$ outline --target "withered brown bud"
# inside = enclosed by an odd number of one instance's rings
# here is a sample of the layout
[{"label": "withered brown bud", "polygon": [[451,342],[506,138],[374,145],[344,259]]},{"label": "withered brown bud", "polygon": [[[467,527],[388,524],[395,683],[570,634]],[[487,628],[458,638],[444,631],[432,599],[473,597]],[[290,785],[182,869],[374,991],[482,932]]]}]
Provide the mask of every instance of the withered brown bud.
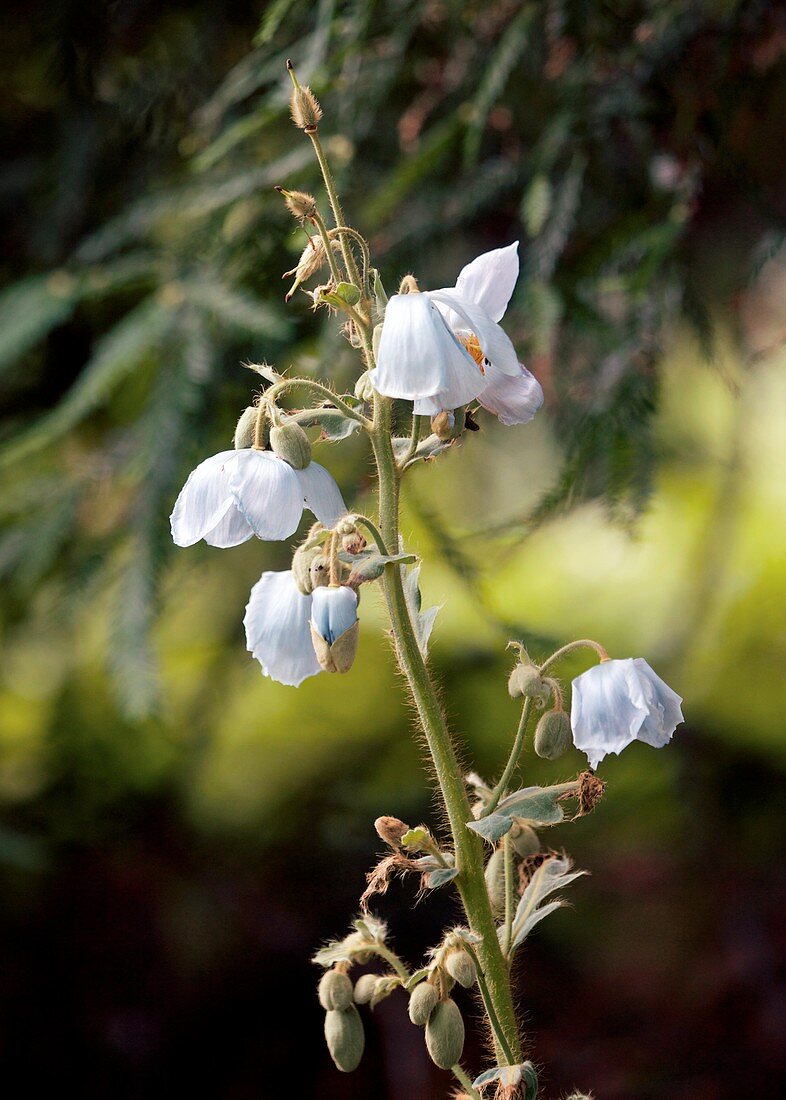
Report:
[{"label": "withered brown bud", "polygon": [[411,827],[396,817],[384,815],[376,819],[374,823],[374,827],[379,837],[392,847],[396,848],[400,846],[401,838],[409,831]]}]

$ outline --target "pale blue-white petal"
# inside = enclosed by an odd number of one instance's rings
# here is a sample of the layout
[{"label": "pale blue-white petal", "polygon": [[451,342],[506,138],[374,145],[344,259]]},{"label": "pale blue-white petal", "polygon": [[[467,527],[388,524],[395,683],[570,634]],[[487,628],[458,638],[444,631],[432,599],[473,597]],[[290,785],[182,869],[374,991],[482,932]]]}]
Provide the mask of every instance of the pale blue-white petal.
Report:
[{"label": "pale blue-white petal", "polygon": [[296,586],[291,571],[279,572],[265,572],[252,588],[244,619],[248,649],[259,662],[265,675],[285,685],[297,686],[305,679],[322,671],[312,645],[310,630],[311,597],[303,595]]},{"label": "pale blue-white petal", "polygon": [[483,253],[462,269],[456,282],[455,290],[461,297],[482,307],[494,322],[499,322],[504,315],[516,284],[519,273],[518,240],[509,246]]},{"label": "pale blue-white petal", "polygon": [[294,471],[300,484],[302,496],[307,506],[321,523],[326,527],[333,527],[339,518],[347,513],[347,509],[338,486],[332,476],[324,467],[312,461],[306,468]]},{"label": "pale blue-white petal", "polygon": [[329,587],[322,586],[313,590],[312,597],[311,623],[315,631],[331,645],[357,621],[357,593],[347,586]]},{"label": "pale blue-white petal", "polygon": [[502,373],[514,376],[518,375],[520,367],[515,349],[511,341],[502,329],[483,308],[454,291],[444,290],[425,292],[422,297],[430,298],[441,307],[446,307],[454,311],[461,320],[461,330],[466,330],[474,334],[485,357]]},{"label": "pale blue-white petal", "polygon": [[248,522],[232,500],[232,506],[225,514],[218,524],[204,536],[205,542],[214,547],[227,548],[241,544],[253,537],[253,532]]},{"label": "pale blue-white petal", "polygon": [[303,510],[303,497],[299,481],[293,468],[270,452],[252,449],[245,449],[235,452],[236,457],[229,473],[229,489],[236,504],[256,535],[261,539],[276,540],[287,538],[297,529]]},{"label": "pale blue-white petal", "polygon": [[638,739],[656,748],[665,746],[671,739],[676,728],[684,719],[681,707],[682,698],[675,692],[660,678],[643,658],[635,658],[633,663],[637,673],[640,687],[647,704],[647,715],[638,734]]},{"label": "pale blue-white petal", "polygon": [[501,423],[508,426],[519,425],[529,422],[541,407],[544,399],[543,391],[538,381],[527,368],[520,364],[520,373],[515,377],[500,373],[493,365],[486,366],[487,385],[478,398],[480,404],[497,416]]},{"label": "pale blue-white petal", "polygon": [[204,537],[220,523],[227,512],[234,509],[234,503],[229,488],[229,471],[234,463],[236,451],[228,450],[217,454],[203,461],[193,470],[178,497],[170,518],[172,538],[177,545],[184,547],[192,545]]},{"label": "pale blue-white petal", "polygon": [[484,386],[485,380],[476,363],[458,341],[427,294],[393,295],[387,304],[377,357],[377,366],[370,374],[370,379],[377,392],[387,396],[412,400],[446,393],[454,408],[473,400]]}]

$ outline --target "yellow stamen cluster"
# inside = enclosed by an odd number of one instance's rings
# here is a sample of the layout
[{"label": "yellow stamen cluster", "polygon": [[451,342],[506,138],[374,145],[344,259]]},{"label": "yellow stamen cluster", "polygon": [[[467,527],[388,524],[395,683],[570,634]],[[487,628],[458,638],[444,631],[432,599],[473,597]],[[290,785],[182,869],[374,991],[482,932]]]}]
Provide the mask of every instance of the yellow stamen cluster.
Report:
[{"label": "yellow stamen cluster", "polygon": [[458,337],[461,343],[478,366],[482,374],[485,374],[485,357],[477,337],[473,334],[469,334]]}]

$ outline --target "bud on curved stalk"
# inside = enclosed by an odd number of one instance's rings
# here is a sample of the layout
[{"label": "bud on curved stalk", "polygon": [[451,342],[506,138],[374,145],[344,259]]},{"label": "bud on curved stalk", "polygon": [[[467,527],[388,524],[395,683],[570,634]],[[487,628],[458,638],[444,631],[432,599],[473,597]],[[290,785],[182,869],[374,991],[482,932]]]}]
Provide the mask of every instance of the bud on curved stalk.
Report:
[{"label": "bud on curved stalk", "polygon": [[445,965],[448,972],[456,981],[465,988],[471,988],[477,980],[477,973],[474,961],[466,951],[459,949],[449,953],[445,961]]},{"label": "bud on curved stalk", "polygon": [[255,433],[255,427],[259,411],[256,406],[248,406],[239,419],[236,426],[234,434],[233,442],[235,450],[249,448],[253,445]]},{"label": "bud on curved stalk", "polygon": [[294,581],[299,591],[304,595],[310,595],[316,585],[311,574],[311,568],[313,563],[322,558],[325,563],[322,571],[327,578],[327,564],[320,546],[312,546],[302,545],[295,550],[292,560],[292,573]]},{"label": "bud on curved stalk", "polygon": [[343,1072],[353,1072],[359,1064],[364,1050],[364,1034],[362,1021],[355,1005],[351,1004],[343,1010],[329,1010],[326,1015],[325,1024],[325,1037],[330,1054],[337,1068]]},{"label": "bud on curved stalk", "polygon": [[529,697],[540,706],[545,706],[551,695],[551,690],[534,664],[521,662],[515,666],[510,675],[508,683],[508,691],[512,698]]},{"label": "bud on curved stalk", "polygon": [[312,590],[329,585],[330,577],[329,559],[322,552],[311,560],[309,572],[311,588]]},{"label": "bud on curved stalk", "polygon": [[538,756],[550,760],[555,760],[561,757],[572,745],[572,732],[568,717],[562,709],[553,709],[542,715],[537,725],[534,736],[534,749]]},{"label": "bud on curved stalk", "polygon": [[452,999],[449,998],[438,1003],[428,1019],[425,1036],[429,1055],[437,1066],[443,1069],[450,1069],[460,1061],[464,1046],[465,1034],[464,1022],[458,1007]]},{"label": "bud on curved stalk", "polygon": [[319,983],[318,990],[319,1002],[325,1010],[344,1010],[353,1002],[353,986],[350,978],[344,973],[335,969],[325,971]]},{"label": "bud on curved stalk", "polygon": [[317,658],[324,671],[346,673],[353,664],[357,649],[359,629],[357,617],[357,593],[345,586],[330,585],[326,587],[315,588],[312,594],[311,636]]},{"label": "bud on curved stalk", "polygon": [[282,459],[295,469],[299,470],[304,469],[310,464],[312,457],[312,451],[311,444],[303,428],[293,420],[289,419],[278,424],[270,429],[270,446],[276,456]]},{"label": "bud on curved stalk", "polygon": [[376,984],[378,979],[378,974],[370,973],[361,976],[357,981],[354,988],[354,1002],[357,1004],[366,1004],[370,1002],[374,994]]},{"label": "bud on curved stalk", "polygon": [[439,995],[436,987],[427,980],[417,985],[411,994],[408,1009],[408,1014],[412,1023],[418,1026],[426,1026],[431,1015],[439,1001]]}]

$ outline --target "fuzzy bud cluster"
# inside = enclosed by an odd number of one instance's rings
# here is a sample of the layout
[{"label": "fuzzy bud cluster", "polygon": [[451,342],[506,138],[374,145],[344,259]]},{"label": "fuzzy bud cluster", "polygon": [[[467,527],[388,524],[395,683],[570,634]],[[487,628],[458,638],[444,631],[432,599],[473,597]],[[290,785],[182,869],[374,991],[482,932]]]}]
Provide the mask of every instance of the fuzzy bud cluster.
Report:
[{"label": "fuzzy bud cluster", "polygon": [[537,667],[529,661],[518,663],[511,672],[508,683],[508,691],[512,698],[526,697],[530,698],[541,707],[547,703],[551,694],[551,689],[542,677]]}]

